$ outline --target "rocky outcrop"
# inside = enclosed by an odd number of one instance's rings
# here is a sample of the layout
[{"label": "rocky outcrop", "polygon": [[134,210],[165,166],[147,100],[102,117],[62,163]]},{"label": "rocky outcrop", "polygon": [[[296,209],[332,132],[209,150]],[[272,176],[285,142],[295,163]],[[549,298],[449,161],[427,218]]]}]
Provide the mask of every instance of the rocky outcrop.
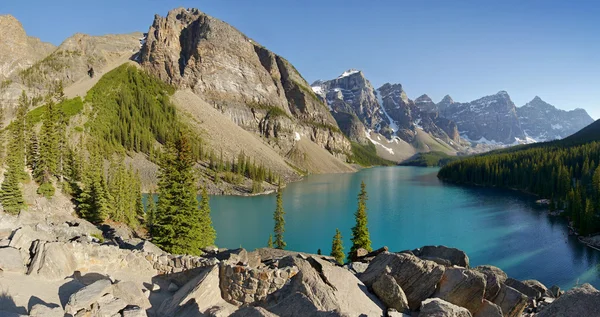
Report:
[{"label": "rocky outcrop", "polygon": [[431,298],[433,299],[428,299],[422,302],[419,317],[472,317],[472,314],[466,309],[452,304],[441,299],[435,298]]},{"label": "rocky outcrop", "polygon": [[411,310],[417,310],[420,306],[422,301],[431,296],[434,292],[444,273],[444,267],[437,264],[435,262],[422,260],[413,255],[404,253],[400,254],[386,252],[379,255],[370,263],[368,268],[360,277],[361,281],[372,290],[374,282],[381,276],[386,273],[393,277],[405,293]]},{"label": "rocky outcrop", "polygon": [[535,98],[523,106],[516,109],[521,126],[524,132],[529,137],[538,142],[549,141],[557,139],[561,139],[577,132],[594,121],[585,110],[579,108],[574,110],[568,111],[558,109],[542,100],[540,97],[536,96]]},{"label": "rocky outcrop", "polygon": [[527,296],[532,299],[536,299],[541,297],[541,292],[535,288],[532,287],[520,281],[516,280],[512,278],[507,278],[506,282],[505,280],[505,285],[511,287]]},{"label": "rocky outcrop", "polygon": [[499,306],[502,310],[504,317],[515,317],[520,316],[526,307],[528,302],[527,298],[528,297],[511,287],[501,284],[500,290],[493,303]]},{"label": "rocky outcrop", "polygon": [[600,291],[597,290],[589,284],[584,284],[568,291],[558,299],[541,311],[537,316],[541,317],[560,316],[590,316],[588,317],[600,316],[600,310],[597,309],[600,302]]},{"label": "rocky outcrop", "polygon": [[196,9],[180,9],[171,10],[166,17],[156,16],[142,47],[139,57],[142,66],[163,80],[179,88],[189,88],[196,94],[230,117],[234,122],[243,128],[266,138],[268,142],[282,154],[288,153],[294,146],[295,134],[310,136],[311,140],[341,158],[345,158],[342,153],[350,153],[350,144],[339,131],[335,120],[324,103],[314,94],[309,85],[288,61],[265,48],[226,23],[203,13]]},{"label": "rocky outcrop", "polygon": [[383,274],[373,283],[372,287],[373,291],[382,301],[388,308],[392,308],[399,312],[402,312],[409,309],[408,302],[405,294],[401,287],[397,284],[396,280],[391,276],[387,274]]},{"label": "rocky outcrop", "polygon": [[500,291],[502,285],[507,280],[507,275],[500,269],[494,266],[484,266],[478,266],[473,269],[485,275],[486,280],[485,299],[488,300],[493,301],[496,297]]},{"label": "rocky outcrop", "polygon": [[304,257],[299,256],[295,257],[287,257],[279,261],[279,267],[296,266],[299,272],[281,289],[268,297],[265,304],[260,305],[277,315],[282,316],[297,316],[301,314],[308,316],[313,316],[334,311],[339,315],[357,316],[361,315],[374,316],[379,316],[383,314],[383,306],[375,296],[368,292],[360,280],[349,271],[321,258],[314,256]]}]

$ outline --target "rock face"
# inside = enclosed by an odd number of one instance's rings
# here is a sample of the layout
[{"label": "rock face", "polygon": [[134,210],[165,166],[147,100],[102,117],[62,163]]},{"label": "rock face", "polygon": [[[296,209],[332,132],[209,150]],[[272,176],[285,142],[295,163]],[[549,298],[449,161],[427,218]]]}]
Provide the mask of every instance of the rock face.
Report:
[{"label": "rock face", "polygon": [[434,296],[459,306],[467,308],[474,315],[481,307],[484,295],[486,284],[486,280],[483,274],[473,270],[455,267],[446,268],[446,269]]},{"label": "rock face", "polygon": [[579,108],[574,110],[568,111],[558,109],[542,100],[540,97],[536,96],[533,100],[521,107],[517,108],[517,114],[523,130],[529,137],[539,142],[547,141],[564,138],[580,130],[594,121],[585,110]]},{"label": "rock face", "polygon": [[500,290],[493,303],[499,306],[502,310],[504,317],[516,317],[521,315],[527,305],[527,296],[512,288],[503,284],[501,284]]},{"label": "rock face", "polygon": [[380,275],[387,273],[395,279],[406,295],[410,309],[417,310],[420,306],[422,301],[431,296],[434,292],[444,273],[444,267],[437,264],[435,262],[422,260],[413,255],[404,253],[400,254],[385,252],[377,256],[370,264],[366,271],[359,277],[367,286],[372,289],[373,285]]},{"label": "rock face", "polygon": [[505,285],[509,286],[522,293],[532,299],[536,299],[541,297],[541,292],[537,289],[526,284],[520,281],[516,280],[512,278],[507,278],[506,282],[505,280]]},{"label": "rock face", "polygon": [[0,40],[0,82],[8,78],[18,75],[19,72],[30,67],[37,62],[43,59],[51,53],[56,47],[49,43],[42,42],[37,38],[27,36],[25,31],[21,23],[17,19],[10,15],[2,15],[0,18],[0,32],[3,36]]},{"label": "rock face", "polygon": [[345,315],[350,316],[383,316],[383,305],[375,296],[368,292],[360,280],[347,270],[315,256],[311,256],[305,259],[301,257],[287,257],[279,261],[279,267],[294,266],[298,268],[298,273],[281,289],[270,295],[262,306],[278,316],[321,316],[326,312],[336,312],[335,316]]},{"label": "rock face", "polygon": [[[445,96],[436,106],[441,116],[451,120],[456,123],[462,136],[474,143],[483,143],[493,145],[509,145],[523,143],[539,142],[564,138],[578,131],[594,121],[583,108],[570,111],[559,110],[536,96],[532,101],[521,107],[517,108],[511,100],[509,95],[504,90],[499,93],[466,103],[455,102],[450,96]],[[425,100],[419,104],[426,109],[434,108]]]},{"label": "rock face", "polygon": [[207,15],[195,9],[187,9],[180,8],[169,12],[166,17],[156,16],[138,58],[142,66],[163,80],[180,88],[189,88],[202,98],[230,116],[233,121],[246,130],[256,133],[264,137],[283,153],[288,153],[294,146],[295,134],[310,136],[311,140],[334,154],[350,153],[350,143],[339,131],[335,120],[324,103],[314,94],[309,85],[288,61],[263,47],[228,24]]},{"label": "rock face", "polygon": [[405,294],[401,287],[397,283],[395,279],[391,276],[387,274],[383,274],[373,283],[372,287],[374,292],[382,301],[388,308],[392,308],[398,311],[398,312],[402,312],[408,309],[408,302]]},{"label": "rock face", "polygon": [[26,269],[25,265],[23,264],[23,260],[19,251],[19,250],[12,247],[5,247],[0,249],[0,271],[24,273]]},{"label": "rock face", "polygon": [[445,98],[442,104],[437,104],[442,116],[451,120],[456,123],[463,136],[470,140],[482,142],[485,140],[492,142],[497,142],[507,144],[511,144],[515,142],[515,138],[525,141],[525,135],[521,127],[516,111],[516,106],[505,91],[501,91],[494,95],[484,97],[468,103],[463,103],[451,102],[451,98]]},{"label": "rock face", "polygon": [[466,309],[452,304],[441,299],[435,298],[431,298],[433,299],[428,299],[422,302],[419,317],[472,317],[472,314]]},{"label": "rock face", "polygon": [[494,266],[478,266],[473,269],[483,274],[486,278],[486,282],[485,299],[488,300],[493,301],[496,297],[500,291],[502,285],[507,280],[507,275],[500,269]]}]

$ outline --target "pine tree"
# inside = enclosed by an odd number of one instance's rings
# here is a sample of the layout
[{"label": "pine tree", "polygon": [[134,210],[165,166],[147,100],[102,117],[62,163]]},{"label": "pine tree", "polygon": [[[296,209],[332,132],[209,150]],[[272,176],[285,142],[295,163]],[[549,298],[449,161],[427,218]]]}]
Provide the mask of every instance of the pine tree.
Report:
[{"label": "pine tree", "polygon": [[145,214],[146,223],[146,227],[151,236],[153,236],[153,229],[156,216],[156,206],[154,198],[154,193],[150,192],[147,197],[146,209]]},{"label": "pine tree", "polygon": [[286,242],[284,242],[283,235],[285,231],[285,222],[284,217],[285,213],[283,208],[282,195],[282,191],[281,184],[279,184],[277,193],[276,204],[276,209],[274,213],[274,219],[275,223],[274,227],[275,239],[274,244],[275,248],[280,249],[284,249],[286,246]]},{"label": "pine tree", "polygon": [[176,142],[169,142],[161,160],[159,178],[159,194],[154,230],[153,242],[169,253],[182,254],[201,255],[201,249],[208,246],[204,244],[207,239],[203,236],[202,227],[200,223],[202,217],[198,205],[196,183],[193,173],[193,166],[194,162],[191,156],[190,145],[185,137],[181,136]]},{"label": "pine tree", "polygon": [[99,156],[97,148],[93,148],[90,152],[90,162],[84,172],[83,182],[83,188],[76,199],[78,203],[77,210],[81,217],[93,223],[98,224],[102,223],[109,217],[111,209],[110,207],[113,200],[110,194],[105,175],[104,176],[103,159]]},{"label": "pine tree", "polygon": [[339,264],[343,264],[344,258],[344,252],[342,242],[342,238],[341,233],[338,228],[337,230],[336,228],[336,233],[334,237],[333,238],[331,256],[334,257]]},{"label": "pine tree", "polygon": [[370,234],[367,225],[368,222],[367,217],[367,211],[366,202],[368,198],[364,181],[361,184],[361,189],[358,195],[358,208],[355,214],[356,225],[352,229],[352,246],[350,250],[350,255],[351,257],[360,247],[368,251],[372,251],[370,238]]},{"label": "pine tree", "polygon": [[9,130],[10,134],[8,146],[7,165],[7,170],[5,171],[4,180],[1,186],[0,196],[0,200],[5,211],[9,213],[15,214],[25,207],[23,194],[19,183],[26,178],[25,167],[25,157],[27,144],[25,135],[26,123],[26,115],[30,102],[24,91],[20,97],[15,119],[11,125]]},{"label": "pine tree", "polygon": [[268,248],[273,248],[273,239],[272,234],[269,235],[268,244]]},{"label": "pine tree", "polygon": [[199,222],[201,229],[202,244],[204,247],[214,245],[216,237],[216,232],[212,225],[212,221],[211,219],[210,212],[209,197],[205,187],[203,187],[201,192],[200,211],[200,217]]}]

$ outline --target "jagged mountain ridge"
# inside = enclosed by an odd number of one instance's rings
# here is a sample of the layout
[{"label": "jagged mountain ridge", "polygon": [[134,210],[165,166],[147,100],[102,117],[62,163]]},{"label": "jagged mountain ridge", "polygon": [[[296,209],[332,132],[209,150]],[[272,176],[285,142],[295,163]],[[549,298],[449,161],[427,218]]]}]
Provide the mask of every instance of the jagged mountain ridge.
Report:
[{"label": "jagged mountain ridge", "polygon": [[[401,84],[386,84],[376,90],[360,70],[350,69],[334,79],[325,81],[321,80],[315,81],[311,86],[314,92],[328,104],[333,115],[343,132],[352,140],[364,144],[370,142],[378,146],[378,150],[383,149],[380,153],[389,159],[401,161],[412,155],[417,151],[430,151],[436,148],[449,153],[456,153],[460,140],[456,127],[450,120],[440,117],[437,113],[422,111],[413,101],[409,99]],[[386,143],[382,138],[388,139]]]},{"label": "jagged mountain ridge", "polygon": [[441,115],[456,122],[463,137],[475,143],[486,143],[496,145],[506,145],[546,141],[568,137],[594,121],[583,108],[569,111],[561,110],[545,102],[541,98],[536,96],[532,101],[521,107],[516,107],[507,92],[501,90],[499,93],[481,98],[470,102],[464,103],[454,102],[450,96],[444,97],[436,106]]}]

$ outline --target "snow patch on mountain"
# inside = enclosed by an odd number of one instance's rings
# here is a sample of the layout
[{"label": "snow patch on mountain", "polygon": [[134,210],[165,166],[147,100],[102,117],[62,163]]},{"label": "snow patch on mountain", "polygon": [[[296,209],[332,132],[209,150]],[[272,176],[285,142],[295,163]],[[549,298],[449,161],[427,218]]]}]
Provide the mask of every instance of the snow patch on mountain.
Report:
[{"label": "snow patch on mountain", "polygon": [[376,94],[377,98],[380,108],[383,113],[387,118],[390,123],[389,125],[393,132],[394,133],[396,133],[397,132],[399,128],[395,121],[390,117],[385,108],[383,102],[383,100],[381,92],[377,91]]},{"label": "snow patch on mountain", "polygon": [[366,132],[365,130],[365,137],[376,146],[380,146],[385,150],[391,154],[394,155],[394,153],[393,149],[385,146],[379,142],[372,139],[370,133],[371,135],[371,130],[367,130]]},{"label": "snow patch on mountain", "polygon": [[340,79],[357,73],[361,71],[355,69],[351,69],[346,71],[338,77],[336,78],[339,79]]}]

